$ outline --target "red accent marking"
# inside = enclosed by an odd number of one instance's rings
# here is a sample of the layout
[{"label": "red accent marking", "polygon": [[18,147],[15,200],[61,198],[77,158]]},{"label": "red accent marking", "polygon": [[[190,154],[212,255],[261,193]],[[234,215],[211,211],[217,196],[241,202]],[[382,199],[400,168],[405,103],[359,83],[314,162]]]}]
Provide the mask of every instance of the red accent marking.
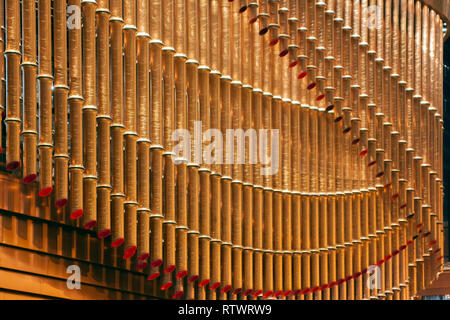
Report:
[{"label": "red accent marking", "polygon": [[264,299],[267,298],[273,294],[273,291],[271,290],[268,291],[263,294],[263,297]]},{"label": "red accent marking", "polygon": [[300,79],[304,79],[302,78],[306,77],[307,73],[307,71],[303,71],[305,72],[300,73],[297,78]]},{"label": "red accent marking", "polygon": [[277,298],[283,294],[283,291],[279,291],[273,294],[274,299],[275,298]]},{"label": "red accent marking", "polygon": [[310,291],[310,289],[308,288],[305,289],[300,292],[300,295],[305,295],[309,293]]},{"label": "red accent marking", "polygon": [[376,174],[376,177],[379,178],[383,176],[384,174],[384,172],[380,172]]},{"label": "red accent marking", "polygon": [[84,211],[81,209],[75,211],[70,214],[70,218],[73,220],[75,220],[81,217],[82,215],[83,217]]},{"label": "red accent marking", "polygon": [[395,199],[399,198],[400,194],[399,196],[399,193],[397,193],[391,196],[391,200],[395,200]]},{"label": "red accent marking", "polygon": [[65,199],[61,199],[57,201],[56,200],[55,207],[57,208],[61,208],[65,207],[68,203],[68,199],[64,198]]},{"label": "red accent marking", "polygon": [[85,224],[84,224],[83,228],[86,230],[88,230],[94,228],[97,223],[97,221],[96,220],[92,220],[90,221]]},{"label": "red accent marking", "polygon": [[189,283],[192,283],[198,280],[199,279],[199,275],[193,275],[195,276],[191,276],[188,280]]},{"label": "red accent marking", "polygon": [[161,259],[157,259],[159,260],[156,260],[151,263],[151,267],[154,268],[156,268],[160,266],[161,264],[162,266],[163,261]]},{"label": "red accent marking", "polygon": [[390,254],[388,255],[384,258],[384,262],[385,262],[391,259],[392,257],[392,255]]},{"label": "red accent marking", "polygon": [[279,39],[277,38],[272,39],[269,43],[269,46],[275,46],[279,41]]},{"label": "red accent marking", "polygon": [[282,297],[286,297],[292,294],[292,291],[290,290],[285,291],[282,295],[284,296]]},{"label": "red accent marking", "polygon": [[9,162],[6,166],[6,170],[9,171],[13,171],[17,170],[20,166],[20,162],[18,161],[11,161],[13,162]]},{"label": "red accent marking", "polygon": [[124,254],[123,259],[125,259],[125,260],[130,258],[134,256],[136,252],[137,248],[136,246],[131,246],[126,249]]},{"label": "red accent marking", "polygon": [[355,279],[359,277],[363,274],[362,272],[358,272],[354,275]]},{"label": "red accent marking", "polygon": [[352,128],[348,127],[343,130],[343,134],[349,133],[351,130],[351,129]]},{"label": "red accent marking", "polygon": [[395,256],[399,254],[400,252],[400,250],[396,249],[398,250],[394,250],[392,254],[392,256]]},{"label": "red accent marking", "polygon": [[433,241],[427,244],[429,245],[427,246],[431,246],[430,247],[437,243],[437,240],[435,240]]},{"label": "red accent marking", "polygon": [[376,161],[371,161],[373,162],[369,162],[368,167],[370,167],[376,164]]},{"label": "red accent marking", "polygon": [[323,286],[319,287],[319,291],[322,291],[329,288],[328,285],[329,284],[324,284],[326,285],[321,285]]},{"label": "red accent marking", "polygon": [[253,18],[249,20],[249,24],[254,24],[257,20],[256,16],[255,18]]},{"label": "red accent marking", "polygon": [[52,193],[53,189],[52,187],[47,187],[45,188],[40,191],[39,192],[39,197],[46,197]]},{"label": "red accent marking", "polygon": [[413,242],[414,241],[410,240],[407,242],[407,246],[411,245]]},{"label": "red accent marking", "polygon": [[188,273],[187,270],[185,270],[178,272],[176,275],[176,277],[177,279],[181,279],[187,276]]},{"label": "red accent marking", "polygon": [[426,233],[422,236],[423,238],[428,237],[431,233],[432,232],[428,232]]},{"label": "red accent marking", "polygon": [[332,282],[329,286],[330,288],[334,286],[337,286],[339,284],[337,283],[339,282],[336,281]]},{"label": "red accent marking", "polygon": [[361,139],[357,138],[352,141],[352,145],[355,145],[359,143],[361,141],[359,140]]},{"label": "red accent marking", "polygon": [[361,271],[362,274],[366,274],[368,271],[368,269],[366,268]]},{"label": "red accent marking", "polygon": [[124,238],[119,238],[114,241],[113,242],[111,245],[112,248],[116,248],[121,246],[124,242],[125,241]]},{"label": "red accent marking", "polygon": [[432,254],[434,255],[435,254],[439,252],[440,252],[441,249],[439,248],[435,250],[435,252],[434,250]]},{"label": "red accent marking", "polygon": [[387,183],[384,187],[384,189],[390,188],[392,185],[391,183]]},{"label": "red accent marking", "polygon": [[442,256],[438,258],[434,261],[437,262],[438,262],[443,259],[443,256]]},{"label": "red accent marking", "polygon": [[184,291],[179,291],[175,293],[172,297],[172,299],[177,299],[181,298],[184,294]]},{"label": "red accent marking", "polygon": [[262,290],[258,290],[256,291],[251,295],[254,297],[255,297],[259,296],[262,292]]},{"label": "red accent marking", "polygon": [[172,265],[168,267],[164,270],[164,273],[173,273],[171,272],[175,271],[176,268],[175,265]]},{"label": "red accent marking", "polygon": [[37,179],[37,174],[33,174],[35,173],[31,174],[23,178],[22,182],[25,184],[29,184],[33,182]]},{"label": "red accent marking", "polygon": [[294,68],[298,63],[297,59],[296,61],[294,61],[289,64],[289,68]]},{"label": "red accent marking", "polygon": [[416,229],[418,229],[422,227],[423,225],[423,223],[418,223],[420,224],[416,225]]},{"label": "red accent marking", "polygon": [[145,261],[143,262],[137,265],[139,266],[135,267],[138,269],[136,270],[141,270],[145,269],[148,265],[149,264]]},{"label": "red accent marking", "polygon": [[361,151],[359,155],[362,157],[368,154],[368,150],[366,149],[365,149]]},{"label": "red accent marking", "polygon": [[347,282],[353,279],[352,276],[348,276],[343,280],[346,282]]},{"label": "red accent marking", "polygon": [[237,288],[239,289],[235,289],[232,294],[235,295],[239,294],[242,290],[241,288]]},{"label": "red accent marking", "polygon": [[246,5],[242,7],[241,7],[239,11],[239,13],[242,13],[246,11],[247,10],[247,6]]},{"label": "red accent marking", "polygon": [[150,254],[149,253],[145,253],[143,254],[137,258],[139,262],[140,261],[147,260],[149,258]]},{"label": "red accent marking", "polygon": [[324,96],[326,95],[323,94],[319,95],[316,99],[316,101],[320,101],[326,97]]},{"label": "red accent marking", "polygon": [[383,259],[379,261],[375,264],[378,266],[379,266],[385,262],[385,260]]},{"label": "red accent marking", "polygon": [[161,275],[159,274],[161,273],[157,272],[152,274],[146,279],[149,280],[153,280],[159,277]]},{"label": "red accent marking", "polygon": [[334,109],[334,105],[330,105],[326,107],[328,108],[325,109],[326,112],[330,111]]},{"label": "red accent marking", "polygon": [[3,151],[3,150],[0,146],[0,153],[4,152]]},{"label": "red accent marking", "polygon": [[252,289],[250,289],[246,290],[243,294],[244,297],[245,295],[245,297],[251,294],[253,291]]},{"label": "red accent marking", "polygon": [[216,283],[210,286],[210,290],[213,291],[211,290],[216,290],[219,286],[220,288],[221,283],[220,282],[216,282]]},{"label": "red accent marking", "polygon": [[209,284],[210,283],[210,279],[206,279],[206,280],[201,281],[198,286],[201,287],[203,287]]},{"label": "red accent marking", "polygon": [[110,229],[106,229],[104,230],[99,232],[98,234],[98,238],[100,239],[104,239],[111,235],[111,231]]},{"label": "red accent marking", "polygon": [[405,250],[407,246],[408,245],[403,245],[398,249],[401,251]]},{"label": "red accent marking", "polygon": [[232,289],[231,285],[228,285],[224,286],[221,290],[222,293],[225,293],[231,290]]},{"label": "red accent marking", "polygon": [[289,52],[287,49],[282,51],[279,53],[279,56],[282,57],[286,56]]},{"label": "red accent marking", "polygon": [[296,290],[293,294],[295,296],[299,295],[300,294],[302,290],[300,289]]},{"label": "red accent marking", "polygon": [[164,291],[170,288],[171,286],[172,288],[173,283],[170,281],[164,284],[160,287],[160,290]]},{"label": "red accent marking", "polygon": [[316,83],[314,82],[310,83],[307,87],[307,90],[311,90],[316,87]]},{"label": "red accent marking", "polygon": [[265,35],[268,31],[269,29],[266,27],[264,28],[259,31],[259,35],[261,36]]},{"label": "red accent marking", "polygon": [[344,118],[341,116],[339,116],[335,118],[334,121],[335,123],[339,122]]},{"label": "red accent marking", "polygon": [[400,207],[400,210],[406,208],[407,206],[406,202],[404,205],[403,203]]}]

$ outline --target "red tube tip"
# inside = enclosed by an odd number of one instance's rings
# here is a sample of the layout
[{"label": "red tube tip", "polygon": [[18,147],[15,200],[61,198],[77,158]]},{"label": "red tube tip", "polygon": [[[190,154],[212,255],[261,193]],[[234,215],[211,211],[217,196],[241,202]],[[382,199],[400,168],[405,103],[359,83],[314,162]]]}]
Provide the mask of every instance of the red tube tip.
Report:
[{"label": "red tube tip", "polygon": [[277,38],[272,39],[269,43],[269,46],[275,46],[279,41],[279,39]]},{"label": "red tube tip", "polygon": [[114,240],[111,245],[112,248],[116,248],[121,246],[124,242],[125,241],[124,238],[119,238],[115,240]]},{"label": "red tube tip", "polygon": [[22,182],[25,184],[29,184],[33,182],[37,179],[37,174],[31,174],[23,178]]},{"label": "red tube tip", "polygon": [[384,172],[380,172],[376,174],[376,178],[379,178],[383,176],[384,174]]},{"label": "red tube tip", "polygon": [[98,238],[100,239],[104,239],[110,236],[111,235],[111,231],[110,229],[106,229],[104,230],[99,232],[98,234]]},{"label": "red tube tip", "polygon": [[251,295],[253,291],[252,289],[250,289],[246,290],[243,294],[243,296],[246,296],[244,297]]},{"label": "red tube tip", "polygon": [[232,289],[231,285],[228,285],[224,286],[221,290],[222,293],[225,293],[231,290]]},{"label": "red tube tip", "polygon": [[439,248],[433,251],[433,255],[438,253],[438,251],[439,253],[441,249]]},{"label": "red tube tip", "polygon": [[263,298],[267,298],[273,294],[273,291],[270,290],[268,291],[263,294]]},{"label": "red tube tip", "polygon": [[170,288],[171,286],[172,288],[173,283],[170,281],[164,284],[160,287],[160,290],[164,291]]},{"label": "red tube tip", "polygon": [[391,196],[391,200],[394,200],[398,198],[399,197],[399,193],[397,193]]},{"label": "red tube tip", "polygon": [[242,290],[241,288],[237,288],[239,289],[235,289],[232,294],[234,295],[238,295]]},{"label": "red tube tip", "polygon": [[214,283],[214,284],[210,286],[210,290],[212,291],[218,289],[216,288],[220,287],[221,283],[219,282],[218,282]]},{"label": "red tube tip", "polygon": [[253,18],[249,20],[249,24],[254,24],[257,20],[256,16],[255,18]]},{"label": "red tube tip", "polygon": [[156,260],[151,263],[151,267],[154,268],[156,268],[160,266],[161,264],[162,266],[163,261],[161,259],[157,259],[159,260]]},{"label": "red tube tip", "polygon": [[323,94],[319,95],[316,99],[316,101],[320,101],[324,99],[326,97],[324,96],[326,95]]},{"label": "red tube tip", "polygon": [[9,162],[6,166],[6,170],[9,171],[13,171],[17,170],[20,166],[20,162],[18,161],[13,161]]},{"label": "red tube tip", "polygon": [[73,220],[75,220],[81,217],[82,215],[83,217],[84,211],[81,209],[75,211],[70,214],[70,218]]},{"label": "red tube tip", "polygon": [[160,274],[161,273],[157,272],[152,274],[146,279],[149,280],[154,280],[160,276]]},{"label": "red tube tip", "polygon": [[316,87],[316,83],[314,82],[310,83],[307,87],[307,90],[311,90]]},{"label": "red tube tip", "polygon": [[39,197],[46,197],[52,193],[53,189],[52,187],[47,187],[45,188],[40,191],[39,192]]},{"label": "red tube tip", "polygon": [[139,263],[136,268],[138,269],[136,270],[141,270],[145,269],[148,265],[149,264],[145,261],[140,263]]},{"label": "red tube tip", "polygon": [[125,260],[130,258],[134,256],[136,252],[137,248],[136,246],[132,246],[128,247],[125,251],[124,256],[123,254],[123,259],[125,259]]},{"label": "red tube tip", "polygon": [[164,270],[164,273],[173,273],[171,272],[175,271],[176,268],[175,265],[172,265],[168,267]]},{"label": "red tube tip", "polygon": [[387,189],[391,187],[393,185],[390,183],[386,183],[388,184],[384,185],[384,189]]},{"label": "red tube tip", "polygon": [[429,248],[430,247],[436,244],[437,242],[437,240],[434,240],[429,243],[428,244]]},{"label": "red tube tip", "polygon": [[276,298],[280,297],[283,293],[283,291],[279,291],[273,294],[274,299],[275,298]]},{"label": "red tube tip", "polygon": [[253,297],[257,297],[262,294],[262,290],[259,290],[255,291],[252,295]]},{"label": "red tube tip", "polygon": [[282,57],[286,56],[289,52],[287,49],[282,51],[279,53],[279,56]]},{"label": "red tube tip", "polygon": [[373,162],[369,162],[368,167],[370,167],[376,164],[376,161],[371,161]]},{"label": "red tube tip", "polygon": [[61,199],[57,201],[56,200],[55,207],[57,208],[61,208],[65,207],[68,203],[68,199]]},{"label": "red tube tip", "polygon": [[181,279],[187,276],[188,273],[187,270],[185,270],[178,272],[176,275],[176,277],[177,279]]},{"label": "red tube tip", "polygon": [[146,253],[142,254],[138,257],[138,261],[143,261],[148,259],[150,255],[149,253]]},{"label": "red tube tip", "polygon": [[184,294],[184,291],[179,291],[175,293],[172,297],[172,299],[177,299],[181,298]]},{"label": "red tube tip", "polygon": [[304,295],[310,292],[310,289],[309,288],[302,290],[300,293],[300,295]]},{"label": "red tube tip", "polygon": [[259,35],[263,36],[264,35],[268,32],[269,29],[266,27],[264,28],[259,31]]},{"label": "red tube tip", "polygon": [[209,284],[210,283],[210,279],[204,279],[206,280],[201,281],[198,286],[200,287],[200,288],[205,286]]},{"label": "red tube tip", "polygon": [[399,249],[401,251],[405,250],[407,246],[406,245],[402,245]]},{"label": "red tube tip", "polygon": [[307,72],[305,71],[301,73],[300,73],[297,78],[299,79],[299,80],[304,78],[305,76],[306,78]]},{"label": "red tube tip", "polygon": [[407,207],[407,206],[406,202],[404,205],[403,203],[400,207],[400,209],[403,209]]},{"label": "red tube tip", "polygon": [[368,150],[366,149],[365,149],[361,151],[359,155],[362,157],[366,156],[368,154]]},{"label": "red tube tip", "polygon": [[292,291],[290,290],[285,291],[282,295],[284,296],[282,297],[286,297],[292,294]]},{"label": "red tube tip", "polygon": [[298,65],[298,61],[294,61],[289,64],[289,68],[293,68]]},{"label": "red tube tip", "polygon": [[191,276],[188,280],[189,283],[192,283],[198,280],[199,278],[199,276],[197,275],[193,275],[195,276]]},{"label": "red tube tip", "polygon": [[83,228],[86,230],[90,230],[90,229],[94,228],[97,223],[97,221],[96,220],[92,220],[90,221],[85,224],[84,224]]}]

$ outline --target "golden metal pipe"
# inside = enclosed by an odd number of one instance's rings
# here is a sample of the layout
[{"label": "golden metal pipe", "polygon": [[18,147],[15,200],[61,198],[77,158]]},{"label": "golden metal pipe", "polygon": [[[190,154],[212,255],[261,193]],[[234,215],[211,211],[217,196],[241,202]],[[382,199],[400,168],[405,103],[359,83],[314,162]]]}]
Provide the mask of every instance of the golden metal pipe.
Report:
[{"label": "golden metal pipe", "polygon": [[[23,182],[28,184],[34,181],[37,177],[37,123],[36,119],[37,113],[36,107],[37,101],[36,81],[37,75],[36,34],[36,11],[34,2],[25,2],[22,7],[22,15],[24,19],[22,26],[22,32],[23,42],[22,53],[23,59],[22,64],[24,81],[23,82],[24,98],[23,129],[22,133],[23,139]],[[2,39],[1,50],[3,54],[3,41]],[[3,58],[1,62],[1,68],[3,68]],[[0,111],[3,114],[3,105]],[[0,140],[1,138],[1,128],[0,130]]]}]

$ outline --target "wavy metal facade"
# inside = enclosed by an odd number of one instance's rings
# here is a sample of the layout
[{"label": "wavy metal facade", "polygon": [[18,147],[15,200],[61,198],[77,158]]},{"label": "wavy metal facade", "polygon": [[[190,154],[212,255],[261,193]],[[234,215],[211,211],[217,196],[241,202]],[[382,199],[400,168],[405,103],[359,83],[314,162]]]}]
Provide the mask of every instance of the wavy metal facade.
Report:
[{"label": "wavy metal facade", "polygon": [[[43,0],[36,1],[2,0],[1,69],[5,138],[6,170],[40,198],[33,210],[45,212],[48,220],[96,232],[101,245],[110,246],[154,284],[150,291],[153,296],[193,299],[413,299],[432,282],[442,267],[440,257],[443,248],[442,111],[443,17],[425,2],[410,0],[337,0],[231,1],[221,0],[119,1]],[[177,129],[187,129],[194,137],[196,121],[202,122],[202,129],[279,129],[280,137],[278,148],[280,168],[274,175],[261,175],[261,164],[250,164],[250,146],[246,147],[244,164],[206,164],[181,158],[174,160],[172,133]],[[379,265],[379,286],[370,288],[368,266]]]}]

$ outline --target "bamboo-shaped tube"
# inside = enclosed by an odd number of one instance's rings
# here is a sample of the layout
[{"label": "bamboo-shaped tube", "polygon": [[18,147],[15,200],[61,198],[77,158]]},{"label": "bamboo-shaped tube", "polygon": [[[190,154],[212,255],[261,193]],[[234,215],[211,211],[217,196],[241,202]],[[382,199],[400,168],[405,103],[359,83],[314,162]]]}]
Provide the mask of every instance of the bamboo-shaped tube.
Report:
[{"label": "bamboo-shaped tube", "polygon": [[110,20],[110,36],[111,40],[110,49],[111,66],[115,66],[111,70],[111,98],[112,106],[111,111],[112,115],[111,134],[112,141],[111,146],[112,150],[111,157],[111,176],[112,190],[111,197],[112,243],[112,247],[116,247],[121,246],[124,242],[124,203],[125,199],[124,188],[124,154],[123,150],[124,146],[124,131],[125,133],[123,102],[124,104],[123,93],[123,54],[122,50],[123,42],[123,35],[122,28],[124,24],[122,17],[122,7],[121,3],[115,2],[111,2],[111,10],[112,16]]},{"label": "bamboo-shaped tube", "polygon": [[[36,108],[37,100],[36,79],[37,75],[36,37],[36,11],[34,2],[25,2],[22,7],[23,22],[22,26],[23,48],[22,46],[23,58],[22,66],[24,79],[23,83],[24,97],[23,130],[22,132],[23,140],[23,182],[26,184],[32,183],[37,177],[37,120],[36,122],[37,110]],[[1,59],[1,68],[3,68],[3,59]],[[3,52],[3,42],[1,46]],[[0,130],[0,140],[1,138],[1,128]],[[3,113],[3,107],[0,113]],[[65,124],[67,125],[67,120]]]},{"label": "bamboo-shaped tube", "polygon": [[[11,0],[6,2],[6,23],[7,27],[6,32],[6,49],[4,53],[6,57],[6,78],[8,78],[6,92],[6,138],[7,143],[6,154],[6,167],[7,171],[16,171],[20,166],[20,132],[21,128],[20,101],[20,62],[21,58],[20,47],[20,2]],[[51,156],[47,152],[41,151],[47,155],[45,159],[51,164]],[[44,131],[45,137],[41,138],[41,142],[43,140],[49,141],[48,132]],[[43,6],[40,2],[40,8]],[[51,110],[50,112],[50,120],[51,118]],[[46,178],[49,178],[47,173]],[[50,177],[51,180],[51,172]]]},{"label": "bamboo-shaped tube", "polygon": [[124,139],[125,151],[124,160],[126,164],[124,181],[125,197],[124,208],[125,206],[124,225],[125,251],[124,258],[130,258],[135,255],[137,248],[137,211],[138,207],[137,196],[137,142],[138,138],[137,131],[137,117],[136,92],[137,88],[136,81],[137,77],[136,66],[136,4],[132,1],[128,1],[124,3],[124,25],[123,29],[124,53],[124,86],[125,90],[124,103],[124,127],[125,125]]},{"label": "bamboo-shaped tube", "polygon": [[97,157],[98,161],[98,181],[97,188],[98,210],[98,224],[97,229],[99,238],[107,238],[111,233],[111,208],[110,204],[111,186],[111,179],[110,175],[111,167],[110,159],[111,151],[110,147],[111,131],[110,127],[112,121],[110,105],[110,90],[109,81],[110,77],[109,52],[109,25],[110,13],[107,7],[103,7],[105,3],[99,3],[100,8],[96,11],[97,32],[98,36],[97,41],[97,63],[98,105],[97,126],[98,142],[102,147],[98,149]]},{"label": "bamboo-shaped tube", "polygon": [[[83,84],[82,73],[81,28],[72,28],[68,30],[69,50],[69,75],[70,91],[68,100],[70,111],[69,121],[70,125],[69,131],[71,136],[70,143],[70,163],[69,167],[70,183],[69,195],[71,218],[76,219],[84,214],[83,207],[83,184],[82,180],[84,171],[83,162],[82,118],[82,106],[83,102],[82,91]],[[81,0],[72,0],[68,2],[69,6],[81,7]]]},{"label": "bamboo-shaped tube", "polygon": [[[52,53],[51,18],[51,5],[50,1],[39,1],[39,76],[38,76],[40,92],[40,99],[39,103],[40,107],[39,126],[40,130],[39,134],[39,146],[40,172],[39,195],[43,197],[47,196],[53,191],[52,172],[52,154],[53,150],[52,135],[52,88],[53,81],[51,51]],[[11,65],[8,69],[15,70]],[[7,163],[12,162],[7,159]],[[15,131],[11,130],[12,134]]]},{"label": "bamboo-shaped tube", "polygon": [[[138,8],[137,23],[139,30],[136,37],[137,47],[137,88],[138,92],[137,103],[137,132],[138,136],[137,145],[137,155],[138,159],[137,164],[137,200],[138,204],[137,215],[137,255],[140,268],[146,265],[146,261],[150,254],[149,241],[150,190],[149,172],[150,164],[150,134],[149,95],[149,72],[150,68],[149,63],[154,56],[150,57],[150,49],[149,42],[150,38],[147,25],[148,21],[148,6],[145,2],[139,4]],[[154,258],[152,267],[159,262],[155,263],[156,259]],[[173,92],[173,85],[170,91]],[[167,103],[171,103],[169,98]]]},{"label": "bamboo-shaped tube", "polygon": [[[385,252],[384,243],[385,245],[386,232],[384,229],[383,195],[383,187],[381,184],[377,184],[376,187],[377,191],[376,196],[376,233],[378,238],[376,245],[376,254],[377,252],[376,259],[377,263],[382,260],[385,256]],[[383,278],[380,281],[380,287],[376,289],[378,289],[377,297],[382,299],[386,297],[385,290],[385,282]],[[383,275],[385,270],[383,263],[380,267],[380,274]]]},{"label": "bamboo-shaped tube", "polygon": [[[5,115],[5,103],[4,99],[6,95],[5,84],[5,66],[4,59],[0,59],[0,123]],[[2,29],[0,32],[0,53],[3,58],[4,55],[5,47],[4,42],[5,44],[5,33]],[[5,21],[4,21],[5,3],[1,1],[0,6],[0,28],[2,27],[4,28]],[[3,129],[0,124],[0,142],[0,153],[3,152],[2,145],[3,147]]]},{"label": "bamboo-shaped tube", "polygon": [[97,183],[97,143],[96,134],[97,116],[98,112],[97,107],[96,58],[95,27],[95,12],[97,5],[95,2],[82,2],[82,9],[84,18],[83,23],[83,76],[84,78],[83,95],[85,99],[82,110],[83,114],[83,161],[85,169],[83,180],[83,206],[84,210],[83,225],[84,229],[92,229],[97,223],[97,195],[96,191]]},{"label": "bamboo-shaped tube", "polygon": [[[55,164],[55,193],[56,201],[55,206],[58,208],[64,207],[68,201],[68,159],[69,161],[67,134],[68,134],[67,121],[67,99],[68,95],[67,76],[67,43],[66,32],[62,31],[66,29],[66,5],[64,1],[56,1],[54,5],[54,46],[55,50],[54,55],[54,75],[55,73],[54,86],[55,124],[55,152],[54,156]],[[106,21],[106,29],[109,23]]]}]

